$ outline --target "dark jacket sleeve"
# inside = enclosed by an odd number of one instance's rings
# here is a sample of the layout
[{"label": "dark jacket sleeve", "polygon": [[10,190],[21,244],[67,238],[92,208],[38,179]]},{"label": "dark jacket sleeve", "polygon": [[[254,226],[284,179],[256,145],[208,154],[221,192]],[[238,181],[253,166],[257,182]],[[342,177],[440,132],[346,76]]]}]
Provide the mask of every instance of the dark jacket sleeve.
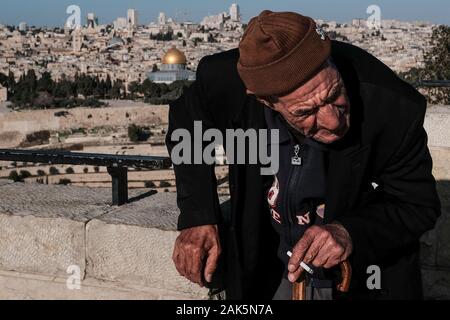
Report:
[{"label": "dark jacket sleeve", "polygon": [[[200,164],[193,164],[193,150],[190,164],[173,165],[176,177],[177,193],[177,202],[181,213],[178,222],[178,229],[180,230],[196,226],[212,224],[217,224],[220,220],[220,213],[214,165]],[[169,117],[169,127],[166,139],[166,144],[170,155],[177,142],[172,141],[171,137],[173,132],[178,129],[184,129],[190,132],[191,136],[191,146],[194,146],[194,121],[202,121],[203,131],[214,126],[212,112],[211,110],[212,106],[208,100],[207,93],[205,86],[205,64],[203,60],[199,64],[197,71],[197,80],[183,94],[179,99],[170,104]]]},{"label": "dark jacket sleeve", "polygon": [[[423,101],[420,112],[416,119],[410,122],[409,128],[405,133],[396,133],[401,136],[400,143],[380,174],[383,189],[378,200],[361,209],[339,218],[339,222],[347,229],[353,241],[354,249],[352,256],[352,261],[360,266],[380,263],[391,257],[400,256],[397,254],[410,246],[417,245],[420,237],[427,231],[433,228],[440,213],[440,203],[437,195],[435,181],[432,175],[432,160],[427,145],[427,135],[423,127],[423,121],[427,102]],[[393,139],[394,132],[388,132],[383,139]]]}]

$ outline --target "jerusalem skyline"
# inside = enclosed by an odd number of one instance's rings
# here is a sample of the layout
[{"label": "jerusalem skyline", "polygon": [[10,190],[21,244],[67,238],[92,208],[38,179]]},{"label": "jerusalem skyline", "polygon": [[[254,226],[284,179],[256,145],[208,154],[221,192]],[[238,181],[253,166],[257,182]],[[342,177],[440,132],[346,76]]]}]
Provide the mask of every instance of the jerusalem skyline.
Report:
[{"label": "jerusalem skyline", "polygon": [[[22,22],[26,22],[29,26],[52,27],[63,26],[67,17],[66,8],[70,5],[78,5],[81,9],[83,18],[90,12],[94,12],[99,18],[99,24],[110,24],[116,19],[125,15],[128,8],[135,8],[139,13],[140,23],[147,24],[157,21],[159,12],[163,11],[170,17],[177,21],[190,21],[199,22],[206,16],[216,14],[223,11],[227,11],[229,6],[236,1],[223,1],[207,2],[199,0],[190,1],[189,5],[178,0],[167,1],[162,4],[154,3],[150,4],[139,0],[131,1],[109,1],[107,6],[103,1],[95,1],[80,0],[76,2],[63,0],[56,4],[52,1],[46,0],[39,2],[39,7],[35,8],[35,3],[27,0],[23,0],[10,3],[3,3],[0,15],[0,24],[17,25]],[[260,1],[256,4],[249,1],[237,1],[241,9],[242,19],[244,23],[264,9],[268,9],[276,11],[293,10],[317,19],[330,20],[341,22],[348,22],[354,18],[367,18],[366,8],[373,4],[380,6],[382,13],[382,19],[405,21],[424,21],[436,24],[450,24],[450,17],[444,13],[450,10],[450,5],[447,1],[433,0],[426,2],[416,0],[412,1],[398,1],[394,4],[386,1],[365,1],[345,0],[339,7],[333,6],[332,12],[329,8],[330,1],[324,0],[302,3],[289,0],[273,1],[266,0]]]}]

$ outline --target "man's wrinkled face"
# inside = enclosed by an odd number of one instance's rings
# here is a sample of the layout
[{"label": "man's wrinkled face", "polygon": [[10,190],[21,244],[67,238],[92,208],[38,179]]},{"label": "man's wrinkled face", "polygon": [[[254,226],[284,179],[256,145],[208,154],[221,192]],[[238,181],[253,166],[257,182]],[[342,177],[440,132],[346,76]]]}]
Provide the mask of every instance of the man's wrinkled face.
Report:
[{"label": "man's wrinkled face", "polygon": [[350,125],[350,104],[346,92],[343,81],[337,69],[331,62],[327,62],[327,65],[312,78],[300,87],[287,95],[268,99],[258,99],[263,103],[281,114],[288,123],[302,134],[323,143],[329,144],[342,138],[348,130]]}]

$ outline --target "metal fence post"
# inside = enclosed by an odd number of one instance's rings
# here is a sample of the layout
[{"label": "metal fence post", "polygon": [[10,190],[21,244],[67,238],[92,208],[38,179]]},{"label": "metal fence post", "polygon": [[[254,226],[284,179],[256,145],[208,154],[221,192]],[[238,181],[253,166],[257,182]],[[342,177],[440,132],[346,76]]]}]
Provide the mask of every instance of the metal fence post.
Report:
[{"label": "metal fence post", "polygon": [[128,171],[127,167],[107,167],[107,172],[111,175],[112,179],[112,204],[120,206],[126,204],[128,201],[128,180],[127,175]]}]

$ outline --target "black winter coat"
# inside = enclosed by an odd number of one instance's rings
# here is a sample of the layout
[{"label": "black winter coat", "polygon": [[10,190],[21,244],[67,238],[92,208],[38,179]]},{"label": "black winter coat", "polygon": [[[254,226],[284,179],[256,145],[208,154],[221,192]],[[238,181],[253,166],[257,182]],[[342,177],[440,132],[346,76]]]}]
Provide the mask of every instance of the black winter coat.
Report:
[{"label": "black winter coat", "polygon": [[[343,77],[351,104],[351,128],[343,139],[330,145],[328,168],[325,222],[329,223],[338,220],[348,231],[353,241],[354,250],[350,258],[354,273],[350,292],[345,297],[356,299],[422,299],[422,289],[419,250],[419,238],[425,232],[433,228],[440,213],[440,205],[432,172],[432,162],[427,145],[427,137],[423,124],[427,101],[416,90],[396,76],[394,72],[367,52],[354,46],[334,41],[332,47],[332,58]],[[229,183],[231,199],[226,209],[220,206],[216,188],[216,181],[213,165],[175,165],[178,205],[180,209],[179,230],[200,225],[219,224],[223,250],[220,267],[214,276],[217,283],[223,282],[229,299],[271,299],[279,282],[284,268],[276,254],[279,239],[271,227],[267,195],[273,177],[260,175],[260,165],[230,165]],[[246,94],[246,89],[237,71],[239,50],[235,49],[203,58],[198,66],[196,82],[176,101],[170,104],[169,129],[166,142],[170,152],[176,143],[170,140],[171,134],[175,129],[184,128],[193,133],[193,121],[203,121],[203,129],[216,128],[225,133],[225,129],[265,129],[264,107],[252,96]],[[372,264],[381,268],[381,290],[368,290],[366,283],[368,276],[367,269]],[[379,186],[375,191],[371,182],[376,182]]]}]

